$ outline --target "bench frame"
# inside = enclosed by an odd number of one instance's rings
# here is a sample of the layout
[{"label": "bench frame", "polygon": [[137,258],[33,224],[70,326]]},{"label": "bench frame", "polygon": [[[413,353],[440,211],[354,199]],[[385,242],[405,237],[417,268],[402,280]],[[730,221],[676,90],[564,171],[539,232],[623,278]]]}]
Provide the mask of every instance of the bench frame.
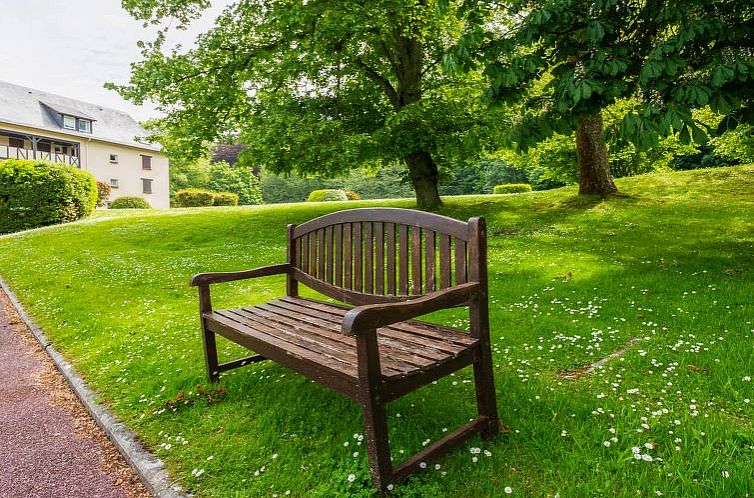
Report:
[{"label": "bench frame", "polygon": [[[420,469],[422,463],[436,459],[478,433],[485,441],[499,433],[500,427],[496,402],[489,333],[485,222],[483,218],[472,218],[466,223],[442,216],[413,210],[390,208],[363,208],[332,213],[299,225],[288,225],[287,263],[236,272],[198,274],[191,278],[190,285],[198,287],[201,324],[207,374],[210,382],[216,382],[222,372],[267,359],[277,362],[359,402],[363,408],[369,465],[375,485],[382,495],[392,489],[392,483]],[[287,276],[286,295],[297,297],[299,282],[317,291],[346,303],[359,305],[347,311],[342,324],[342,334],[355,336],[358,367],[358,382],[348,382],[292,355],[286,355],[230,327],[208,326],[208,318],[212,313],[210,285],[219,283],[282,274]],[[473,365],[478,413],[476,418],[394,467],[391,461],[386,410],[387,403],[468,365]],[[436,311],[459,306],[469,306],[469,335],[478,340],[477,344],[452,360],[398,382],[384,383],[381,374],[377,329]],[[327,274],[323,260],[325,243],[329,243],[332,258],[333,226],[346,224],[360,233],[353,234],[354,247],[361,243],[361,224],[372,226],[372,222],[394,224],[401,239],[392,264],[401,267],[401,274],[406,274],[409,264],[422,276],[420,264],[431,265],[432,281],[427,267],[427,292],[422,294],[422,282],[408,290],[408,281],[399,284],[394,295],[384,288],[382,294],[377,294],[372,284],[355,286],[352,278],[350,288],[332,284],[333,272],[329,269],[329,278],[317,278]],[[425,249],[434,251],[435,233],[449,247],[451,236],[456,240],[456,257],[462,259],[461,266],[457,266],[456,285],[450,286],[449,249],[440,249],[441,264],[439,269],[442,285],[434,283],[435,257],[422,259],[421,230],[432,230],[432,247],[428,241]],[[215,337],[217,333],[256,352],[253,356],[219,364]],[[408,261],[408,238],[411,231],[412,254],[418,249],[418,260]],[[300,253],[314,249],[321,243],[319,256]],[[363,263],[357,257],[357,263],[361,272]],[[349,248],[352,235],[349,227]]]}]

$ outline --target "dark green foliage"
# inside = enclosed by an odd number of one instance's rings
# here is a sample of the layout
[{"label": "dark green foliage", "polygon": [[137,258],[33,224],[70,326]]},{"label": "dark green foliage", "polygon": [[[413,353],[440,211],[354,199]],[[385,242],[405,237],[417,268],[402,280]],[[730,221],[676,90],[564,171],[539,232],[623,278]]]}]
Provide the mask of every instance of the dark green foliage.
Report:
[{"label": "dark green foliage", "polygon": [[214,193],[210,191],[202,189],[191,188],[178,191],[175,196],[175,201],[178,207],[199,207],[212,206],[214,203]]},{"label": "dark green foliage", "polygon": [[325,189],[337,189],[358,192],[362,199],[376,199],[410,197],[413,193],[412,189],[406,178],[405,169],[399,165],[390,165],[374,171],[362,169],[353,170],[344,175],[334,178],[325,179],[320,177],[304,178],[294,173],[286,176],[263,171],[261,176],[260,185],[265,203],[305,202],[309,193],[314,190]]},{"label": "dark green foliage", "polygon": [[347,196],[345,191],[341,190],[333,189],[323,189],[321,190],[316,190],[311,192],[308,197],[306,202],[316,202],[339,201],[345,201],[349,200]]},{"label": "dark green foliage", "polygon": [[89,215],[95,208],[98,196],[97,183],[91,174],[73,167],[30,160],[0,160],[0,234],[43,226],[74,221]]},{"label": "dark green foliage", "polygon": [[217,192],[212,195],[214,196],[213,203],[214,206],[235,206],[239,204],[239,197],[237,194],[229,192]]},{"label": "dark green foliage", "polygon": [[150,209],[151,207],[149,203],[144,199],[140,197],[134,196],[125,196],[117,198],[110,203],[110,209]]},{"label": "dark green foliage", "polygon": [[111,192],[111,186],[106,183],[97,181],[97,207],[102,207],[106,205]]},{"label": "dark green foliage", "polygon": [[528,184],[501,184],[494,187],[493,194],[500,194],[523,193],[532,191],[532,186]]},{"label": "dark green foliage", "polygon": [[730,166],[740,164],[739,160],[719,155],[716,149],[710,146],[707,145],[699,147],[699,152],[692,154],[675,157],[670,164],[670,168],[674,170],[688,170],[702,168],[713,168]]},{"label": "dark green foliage", "polygon": [[259,181],[250,168],[239,166],[234,167],[224,162],[218,162],[210,165],[208,169],[208,177],[207,188],[214,191],[231,192],[237,194],[239,198],[239,204],[244,205],[263,204],[262,194],[259,185]]}]

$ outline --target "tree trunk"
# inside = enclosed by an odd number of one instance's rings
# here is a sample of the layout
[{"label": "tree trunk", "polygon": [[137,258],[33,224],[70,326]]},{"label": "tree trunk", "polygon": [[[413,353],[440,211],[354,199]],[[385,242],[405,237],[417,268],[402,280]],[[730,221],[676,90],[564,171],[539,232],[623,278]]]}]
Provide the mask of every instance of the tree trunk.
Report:
[{"label": "tree trunk", "polygon": [[617,192],[617,188],[614,183],[610,172],[607,154],[607,148],[604,141],[603,122],[601,112],[584,118],[579,121],[576,136],[576,145],[579,170],[579,194],[590,194],[605,195]]},{"label": "tree trunk", "polygon": [[432,210],[438,208],[442,203],[438,190],[438,171],[437,167],[429,153],[421,151],[410,154],[405,160],[416,195],[417,204],[420,210]]}]

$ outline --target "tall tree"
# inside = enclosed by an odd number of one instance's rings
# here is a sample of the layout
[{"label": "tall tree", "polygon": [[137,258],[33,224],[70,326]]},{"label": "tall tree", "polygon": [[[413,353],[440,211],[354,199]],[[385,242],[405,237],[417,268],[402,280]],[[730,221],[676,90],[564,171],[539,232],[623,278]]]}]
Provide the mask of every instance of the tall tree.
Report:
[{"label": "tall tree", "polygon": [[[218,17],[214,28],[197,39],[195,47],[187,51],[173,50],[165,54],[163,30],[153,42],[143,43],[143,60],[133,64],[130,85],[114,87],[126,98],[136,102],[152,99],[167,115],[164,121],[174,133],[182,135],[188,150],[198,154],[202,145],[229,131],[238,132],[239,140],[250,147],[245,154],[256,159],[270,171],[327,174],[335,175],[355,166],[401,159],[407,167],[420,209],[433,209],[442,203],[438,193],[438,164],[473,143],[481,119],[474,113],[484,109],[472,103],[484,91],[481,78],[442,75],[440,63],[448,43],[459,35],[462,23],[453,4],[441,12],[435,0],[380,0],[369,2],[347,2],[332,0],[239,0]],[[207,0],[123,0],[124,7],[135,17],[162,27],[175,17],[182,26],[199,16]]]},{"label": "tall tree", "polygon": [[528,0],[512,2],[505,7],[492,0],[469,0],[466,7],[475,13],[464,37],[447,59],[449,65],[469,65],[475,54],[485,65],[494,99],[508,103],[524,99],[523,111],[513,140],[524,145],[548,136],[555,131],[566,133],[575,130],[579,171],[579,192],[586,194],[608,194],[616,191],[608,165],[602,110],[619,99],[630,97],[637,105],[623,120],[618,132],[643,148],[653,145],[659,137],[677,131],[683,141],[706,142],[707,137],[693,117],[692,110],[706,106],[725,116],[721,130],[754,121],[754,6],[749,0]]}]

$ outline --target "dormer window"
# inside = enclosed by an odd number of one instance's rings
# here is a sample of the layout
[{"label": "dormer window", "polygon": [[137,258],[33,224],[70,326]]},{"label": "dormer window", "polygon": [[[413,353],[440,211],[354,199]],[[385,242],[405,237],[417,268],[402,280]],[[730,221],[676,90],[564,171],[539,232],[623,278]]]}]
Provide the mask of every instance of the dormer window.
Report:
[{"label": "dormer window", "polygon": [[92,130],[91,125],[91,121],[86,119],[78,118],[77,119],[77,127],[78,131],[89,133],[91,133]]},{"label": "dormer window", "polygon": [[92,132],[92,120],[73,116],[72,115],[62,114],[63,120],[63,128],[81,132],[90,133]]}]

